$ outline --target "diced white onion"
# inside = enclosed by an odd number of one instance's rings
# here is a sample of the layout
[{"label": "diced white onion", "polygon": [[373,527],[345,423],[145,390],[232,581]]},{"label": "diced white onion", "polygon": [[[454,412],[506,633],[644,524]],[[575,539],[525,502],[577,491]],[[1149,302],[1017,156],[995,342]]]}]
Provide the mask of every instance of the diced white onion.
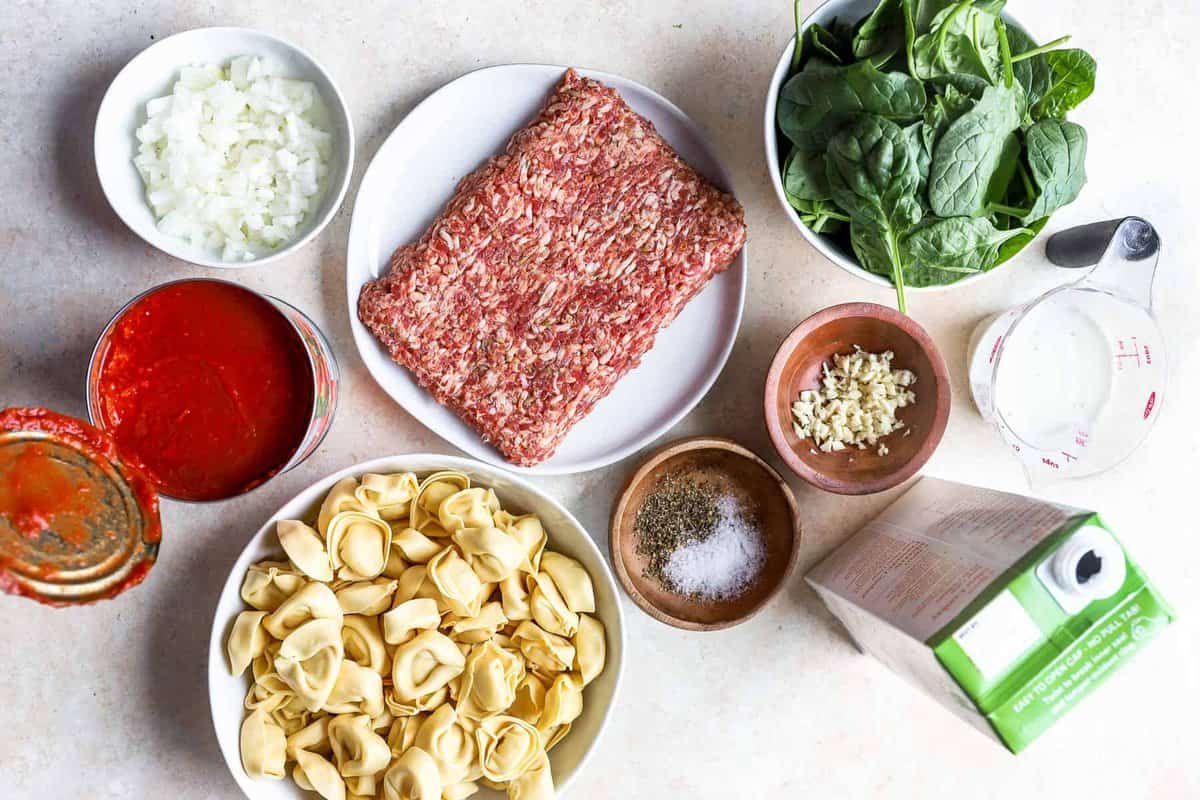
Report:
[{"label": "diced white onion", "polygon": [[333,139],[325,128],[325,110],[314,84],[277,76],[259,57],[239,56],[226,67],[207,65],[183,67],[170,95],[146,102],[147,121],[135,133],[140,146],[134,161],[147,189],[146,197],[162,231],[220,255],[224,261],[251,261],[292,241],[315,209],[326,186]]}]

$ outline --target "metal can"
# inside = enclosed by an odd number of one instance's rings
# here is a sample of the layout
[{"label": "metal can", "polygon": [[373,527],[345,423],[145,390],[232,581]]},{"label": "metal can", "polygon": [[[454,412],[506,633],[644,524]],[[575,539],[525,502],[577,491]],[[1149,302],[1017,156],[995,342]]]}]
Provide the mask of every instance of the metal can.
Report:
[{"label": "metal can", "polygon": [[81,421],[39,408],[11,408],[0,411],[0,590],[57,606],[84,604],[114,596],[141,582],[155,562],[161,538],[158,498],[152,486],[137,467],[121,459],[112,439],[96,428]]},{"label": "metal can", "polygon": [[[303,434],[285,461],[232,492],[201,498],[185,496],[157,482],[159,493],[164,497],[185,502],[208,502],[221,500],[247,493],[273,477],[293,469],[313,453],[330,429],[336,412],[340,375],[338,365],[331,347],[318,326],[307,316],[289,303],[229,281],[206,278],[166,282],[138,295],[125,304],[106,325],[98,338],[90,360],[87,383],[87,405],[89,422],[102,429],[108,428],[103,407],[103,384],[101,379],[109,343],[121,322],[141,301],[164,290],[186,284],[215,284],[235,288],[259,299],[282,317],[301,344],[311,378],[311,404]],[[149,478],[154,481],[154,470],[147,468]]]}]

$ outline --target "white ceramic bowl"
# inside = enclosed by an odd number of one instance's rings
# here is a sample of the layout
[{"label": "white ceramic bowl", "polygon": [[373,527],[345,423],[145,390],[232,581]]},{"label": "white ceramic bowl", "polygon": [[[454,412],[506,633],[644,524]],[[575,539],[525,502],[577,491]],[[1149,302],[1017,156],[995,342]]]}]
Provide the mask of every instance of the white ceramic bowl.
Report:
[{"label": "white ceramic bowl", "polygon": [[[240,726],[246,712],[242,705],[251,680],[248,674],[234,677],[229,674],[225,643],[236,614],[247,608],[240,596],[240,587],[248,567],[255,562],[283,555],[274,533],[275,520],[313,515],[331,486],[346,475],[411,471],[421,474],[443,469],[462,470],[481,485],[494,489],[505,508],[537,514],[548,532],[548,547],[580,561],[594,581],[597,617],[604,623],[607,633],[606,669],[584,690],[584,712],[575,722],[569,734],[550,753],[553,777],[561,795],[583,766],[602,733],[618,692],[624,658],[624,617],[616,585],[605,558],[589,534],[565,508],[537,488],[497,468],[468,459],[433,454],[416,454],[386,457],[360,463],[322,479],[288,502],[252,537],[234,565],[219,598],[210,638],[208,672],[211,712],[220,749],[236,782],[250,800],[306,800],[314,796],[299,789],[290,778],[280,781],[254,781],[247,776],[241,762],[239,746]],[[504,794],[485,789],[475,796],[481,800],[501,800]]]},{"label": "white ceramic bowl", "polygon": [[[203,266],[219,268],[254,266],[272,262],[303,247],[325,227],[342,203],[350,181],[354,157],[354,132],[349,110],[333,79],[317,60],[298,46],[265,32],[235,26],[192,29],[158,41],[134,57],[114,78],[101,103],[95,124],[94,151],[98,179],[111,206],[126,225],[149,244],[177,258]],[[136,129],[145,122],[145,102],[168,93],[182,67],[202,63],[227,64],[232,58],[243,55],[264,56],[282,67],[283,75],[315,83],[325,106],[334,145],[326,186],[316,211],[308,217],[295,239],[273,252],[248,262],[223,261],[218,254],[195,246],[182,239],[160,232],[145,196],[145,186],[132,160],[137,153]]]},{"label": "white ceramic bowl", "polygon": [[[809,243],[828,259],[841,268],[871,283],[888,288],[893,287],[890,279],[870,272],[861,267],[853,251],[829,237],[815,233],[802,222],[797,212],[788,202],[783,186],[781,168],[781,147],[786,155],[787,141],[783,141],[775,121],[779,92],[787,77],[796,42],[794,34],[779,58],[767,91],[763,124],[766,157],[773,187],[784,212]],[[845,20],[853,24],[867,15],[877,6],[879,0],[828,0],[811,13],[802,23],[802,28],[806,29],[815,23],[829,28],[835,19]],[[979,280],[996,271],[974,274],[948,285],[922,287],[906,286],[905,293],[933,292],[962,287]],[[1003,11],[1001,15],[1006,23],[1015,25],[1028,33],[1027,29]]]}]

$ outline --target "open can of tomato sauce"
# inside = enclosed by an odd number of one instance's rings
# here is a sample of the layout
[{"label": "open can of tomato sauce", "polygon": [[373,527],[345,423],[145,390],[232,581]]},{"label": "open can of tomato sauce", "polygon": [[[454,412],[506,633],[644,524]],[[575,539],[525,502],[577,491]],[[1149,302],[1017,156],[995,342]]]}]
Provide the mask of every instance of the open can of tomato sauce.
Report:
[{"label": "open can of tomato sauce", "polygon": [[109,598],[141,582],[154,563],[161,538],[158,497],[136,465],[122,458],[112,438],[83,421],[38,408],[10,408],[0,410],[0,590],[57,606],[81,604]]},{"label": "open can of tomato sauce", "polygon": [[171,499],[195,502],[217,501],[243,494],[301,463],[315,450],[331,427],[336,407],[339,373],[332,350],[315,323],[288,303],[227,281],[212,279],[187,279],[160,285],[134,298],[117,313],[99,337],[89,365],[87,395],[90,422],[113,438],[121,453],[137,461],[160,494]]}]

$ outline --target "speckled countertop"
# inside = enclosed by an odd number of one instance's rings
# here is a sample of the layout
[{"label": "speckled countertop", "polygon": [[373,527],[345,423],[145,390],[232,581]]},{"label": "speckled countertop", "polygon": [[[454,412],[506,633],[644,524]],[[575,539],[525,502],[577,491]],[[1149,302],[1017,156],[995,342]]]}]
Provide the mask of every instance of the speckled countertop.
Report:
[{"label": "speckled countertop", "polygon": [[[1102,511],[1179,612],[1181,620],[1130,666],[1017,759],[977,734],[854,648],[796,573],[785,592],[752,623],[706,636],[669,629],[628,603],[628,659],[623,691],[604,739],[570,798],[969,798],[1114,797],[1162,800],[1200,798],[1200,765],[1194,729],[1200,722],[1200,542],[1192,509],[1200,441],[1191,405],[1200,394],[1196,260],[1200,251],[1195,44],[1200,37],[1200,6],[1190,0],[1013,0],[1009,7],[1041,39],[1070,31],[1100,62],[1097,93],[1072,116],[1090,131],[1089,183],[1077,203],[1055,216],[1050,229],[1136,212],[1155,222],[1166,248],[1156,289],[1157,312],[1172,347],[1172,385],[1158,428],[1138,454],[1105,476],[1045,489],[1045,496]],[[792,24],[788,2],[416,2],[299,4],[275,0],[256,2],[10,2],[0,34],[0,405],[35,404],[84,413],[84,369],[96,334],[124,300],[162,280],[205,273],[152,250],[122,226],[99,192],[91,156],[92,120],[105,86],[124,63],[154,39],[198,25],[233,24],[270,29],[313,51],[338,79],[355,116],[361,153],[354,184],[384,137],[424,95],[471,68],[509,62],[561,63],[605,69],[643,82],[676,102],[705,129],[735,177],[750,229],[750,285],[743,328],[727,368],[707,398],[668,438],[698,432],[731,436],[777,463],[760,420],[760,391],[774,347],[797,321],[823,306],[852,299],[891,302],[890,294],[841,272],[806,245],[776,205],[762,151],[762,104],[767,81]],[[334,341],[346,382],[334,431],[313,459],[247,498],[210,506],[164,505],[165,538],[159,562],[146,584],[112,602],[66,612],[0,597],[0,798],[237,798],[211,732],[205,680],[205,651],[217,592],[244,541],[281,503],[318,477],[365,458],[409,451],[454,451],[393,404],[368,376],[351,342],[343,282],[350,201],[317,242],[278,265],[237,274],[247,285],[278,294],[312,314]],[[912,295],[909,308],[939,343],[954,375],[953,417],[927,473],[1022,491],[1020,469],[972,407],[964,379],[966,336],[981,317],[1027,299],[1062,279],[1034,247],[1018,263],[961,292]],[[806,528],[800,568],[803,572],[896,495],[841,499],[795,484]],[[584,474],[536,481],[571,508],[602,544],[612,497],[632,461]]]}]

